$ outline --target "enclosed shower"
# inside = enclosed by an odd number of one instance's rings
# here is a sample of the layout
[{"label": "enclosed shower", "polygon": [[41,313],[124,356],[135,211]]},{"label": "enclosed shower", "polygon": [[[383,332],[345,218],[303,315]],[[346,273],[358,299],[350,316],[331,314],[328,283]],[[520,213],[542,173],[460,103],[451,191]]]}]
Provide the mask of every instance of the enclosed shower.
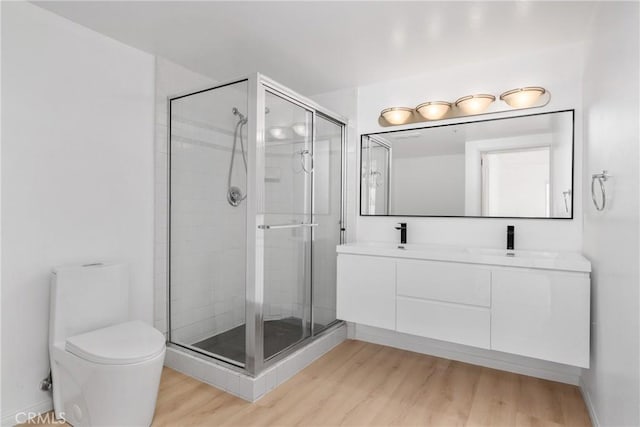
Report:
[{"label": "enclosed shower", "polygon": [[343,241],[345,231],[343,198],[345,134],[345,121],[311,101],[257,73],[249,78],[169,98],[169,238],[169,345],[254,375],[339,324],[336,318],[336,246]]}]

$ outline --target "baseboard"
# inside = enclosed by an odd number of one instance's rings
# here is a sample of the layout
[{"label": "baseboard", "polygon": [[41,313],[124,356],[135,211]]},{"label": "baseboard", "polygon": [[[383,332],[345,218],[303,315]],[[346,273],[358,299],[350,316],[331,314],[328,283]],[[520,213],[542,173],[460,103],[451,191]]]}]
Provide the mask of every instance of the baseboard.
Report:
[{"label": "baseboard", "polygon": [[13,411],[10,415],[2,415],[1,427],[14,426],[20,422],[23,423],[29,419],[53,410],[53,402],[52,398],[47,398],[47,399],[32,405],[22,410]]},{"label": "baseboard", "polygon": [[575,385],[579,385],[581,372],[581,368],[520,356],[436,340],[358,324],[350,324],[348,330],[349,337],[354,339],[393,347],[481,366],[499,370]]},{"label": "baseboard", "polygon": [[580,379],[579,387],[584,401],[591,419],[591,424],[592,422],[593,427],[598,427],[601,425],[598,419],[593,402],[587,388],[584,383],[582,377]]}]

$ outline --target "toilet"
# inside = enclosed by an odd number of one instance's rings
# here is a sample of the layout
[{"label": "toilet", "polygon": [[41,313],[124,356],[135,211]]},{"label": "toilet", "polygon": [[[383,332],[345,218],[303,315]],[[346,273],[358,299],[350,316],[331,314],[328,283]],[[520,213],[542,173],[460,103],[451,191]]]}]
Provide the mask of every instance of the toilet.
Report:
[{"label": "toilet", "polygon": [[94,264],[63,266],[55,268],[52,275],[49,345],[53,386],[53,401],[56,418],[63,420],[74,426],[149,426],[153,419],[166,347],[164,335],[144,322],[131,319],[129,309],[129,274],[126,264]]}]

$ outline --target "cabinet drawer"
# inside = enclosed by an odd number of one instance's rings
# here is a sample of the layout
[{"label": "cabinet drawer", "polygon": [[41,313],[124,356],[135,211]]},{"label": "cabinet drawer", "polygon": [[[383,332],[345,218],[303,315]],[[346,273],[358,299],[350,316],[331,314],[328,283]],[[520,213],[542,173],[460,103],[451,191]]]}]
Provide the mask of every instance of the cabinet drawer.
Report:
[{"label": "cabinet drawer", "polygon": [[397,298],[397,330],[400,332],[488,349],[490,345],[490,310],[486,308],[460,305],[401,297]]},{"label": "cabinet drawer", "polygon": [[397,265],[397,294],[402,296],[428,299],[449,302],[489,307],[491,298],[491,271],[487,268],[472,265],[430,261],[398,260]]}]

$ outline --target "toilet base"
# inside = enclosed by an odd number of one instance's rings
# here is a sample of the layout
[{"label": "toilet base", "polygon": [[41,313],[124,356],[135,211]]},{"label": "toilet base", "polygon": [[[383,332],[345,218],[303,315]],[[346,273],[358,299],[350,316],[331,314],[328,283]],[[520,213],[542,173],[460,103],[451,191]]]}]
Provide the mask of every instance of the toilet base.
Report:
[{"label": "toilet base", "polygon": [[164,359],[165,351],[150,359],[139,363],[120,365],[107,365],[87,361],[54,345],[51,356],[52,360],[53,394],[55,417],[64,420],[75,427],[88,426],[149,426],[153,419]]}]

